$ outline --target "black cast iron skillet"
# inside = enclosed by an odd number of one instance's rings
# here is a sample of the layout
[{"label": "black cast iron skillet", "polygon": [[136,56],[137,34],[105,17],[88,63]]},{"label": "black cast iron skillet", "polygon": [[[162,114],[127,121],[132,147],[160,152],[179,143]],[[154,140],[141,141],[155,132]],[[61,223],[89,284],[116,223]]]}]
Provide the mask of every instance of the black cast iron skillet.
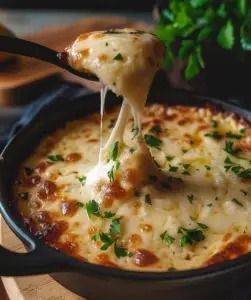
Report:
[{"label": "black cast iron skillet", "polygon": [[[12,183],[20,162],[28,156],[42,137],[63,125],[66,121],[82,117],[99,109],[99,94],[89,94],[74,97],[70,92],[60,94],[57,101],[46,104],[37,110],[33,119],[22,123],[17,127],[14,136],[9,142],[3,153],[3,158],[0,163],[0,185],[1,213],[8,225],[26,246],[29,252],[24,254],[14,253],[0,246],[0,276],[17,276],[50,273],[60,283],[71,290],[90,299],[129,300],[168,299],[172,300],[223,299],[251,299],[251,253],[234,260],[210,267],[190,271],[155,273],[150,273],[126,271],[94,265],[74,258],[48,247],[41,241],[32,236],[24,226],[17,212],[11,193]],[[178,104],[197,105],[202,106],[209,102],[216,105],[221,105],[225,110],[235,112],[251,121],[251,114],[247,110],[216,100],[197,97],[183,92],[173,91],[167,94],[165,90],[159,90],[159,94],[152,95],[150,100],[157,99],[161,102],[167,102],[172,105]],[[109,94],[108,105],[118,104],[118,99]]]}]

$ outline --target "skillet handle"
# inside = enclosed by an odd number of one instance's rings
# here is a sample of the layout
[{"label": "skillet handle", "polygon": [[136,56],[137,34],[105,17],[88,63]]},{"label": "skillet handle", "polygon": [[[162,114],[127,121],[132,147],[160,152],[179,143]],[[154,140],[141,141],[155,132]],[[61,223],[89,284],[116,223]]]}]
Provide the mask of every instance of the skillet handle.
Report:
[{"label": "skillet handle", "polygon": [[42,247],[36,248],[27,253],[16,253],[9,250],[0,245],[0,276],[21,276],[32,275],[43,274],[62,271],[66,271],[66,267],[64,264],[63,254],[49,249],[46,249]]}]

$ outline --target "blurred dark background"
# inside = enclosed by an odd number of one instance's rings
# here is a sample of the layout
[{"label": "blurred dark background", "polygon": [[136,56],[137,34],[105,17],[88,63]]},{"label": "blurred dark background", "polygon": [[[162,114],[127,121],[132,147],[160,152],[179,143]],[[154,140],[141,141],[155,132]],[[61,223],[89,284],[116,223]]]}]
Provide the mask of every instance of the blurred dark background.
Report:
[{"label": "blurred dark background", "polygon": [[114,0],[45,0],[41,1],[31,0],[0,0],[0,7],[5,8],[52,8],[71,9],[82,8],[87,9],[91,9],[100,10],[98,9],[107,10],[120,10],[122,9],[131,10],[150,11],[156,1],[152,0],[128,0],[124,1]]}]

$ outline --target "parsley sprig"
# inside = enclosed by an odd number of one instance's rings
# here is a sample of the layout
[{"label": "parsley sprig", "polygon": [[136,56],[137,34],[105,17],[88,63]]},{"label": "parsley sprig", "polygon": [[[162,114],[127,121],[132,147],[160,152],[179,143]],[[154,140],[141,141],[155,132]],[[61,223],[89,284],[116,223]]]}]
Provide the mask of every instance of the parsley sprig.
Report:
[{"label": "parsley sprig", "polygon": [[228,51],[233,51],[241,62],[251,49],[251,4],[246,0],[224,0],[220,1],[210,0],[169,0],[166,8],[162,10],[154,33],[166,44],[166,51],[165,64],[172,65],[176,59],[182,59],[186,61],[184,75],[187,80],[190,80],[197,76],[205,68],[206,64],[204,57],[204,51],[210,42],[218,47]]}]

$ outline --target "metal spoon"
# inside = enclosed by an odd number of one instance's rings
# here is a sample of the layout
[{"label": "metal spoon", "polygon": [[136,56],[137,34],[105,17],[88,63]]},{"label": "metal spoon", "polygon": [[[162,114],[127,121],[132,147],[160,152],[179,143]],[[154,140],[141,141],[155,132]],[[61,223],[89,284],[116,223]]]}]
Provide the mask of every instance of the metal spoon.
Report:
[{"label": "metal spoon", "polygon": [[16,54],[39,59],[40,60],[45,61],[58,66],[68,71],[73,74],[89,80],[97,81],[98,79],[94,74],[82,71],[77,70],[70,66],[67,61],[67,57],[65,56],[66,52],[57,52],[49,48],[36,43],[32,42],[22,39],[14,37],[4,36],[0,36],[0,51],[5,52]]}]

